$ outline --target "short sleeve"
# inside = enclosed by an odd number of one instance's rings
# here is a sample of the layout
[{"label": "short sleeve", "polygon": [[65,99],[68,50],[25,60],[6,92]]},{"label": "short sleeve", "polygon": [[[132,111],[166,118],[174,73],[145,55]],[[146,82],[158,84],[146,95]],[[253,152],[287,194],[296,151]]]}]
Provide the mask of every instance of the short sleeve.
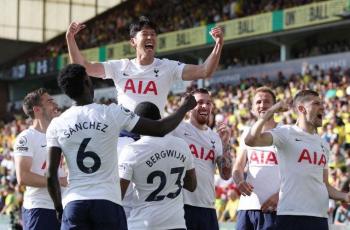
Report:
[{"label": "short sleeve", "polygon": [[55,120],[52,120],[46,132],[46,135],[47,147],[60,147],[58,140],[57,132],[56,127],[56,118],[53,119]]},{"label": "short sleeve", "polygon": [[123,59],[119,60],[113,60],[105,62],[102,62],[102,64],[104,67],[105,75],[104,79],[111,79],[115,80],[118,79],[118,72],[125,68],[126,62],[130,60],[127,59]]},{"label": "short sleeve", "polygon": [[133,150],[131,147],[127,146],[125,146],[119,156],[119,158],[118,169],[120,178],[122,178],[130,181],[132,179],[133,173],[133,161],[131,160],[133,153],[132,155]]},{"label": "short sleeve", "polygon": [[135,126],[139,120],[139,116],[137,115],[133,112],[128,109],[127,109],[121,105],[112,104],[108,106],[109,110],[109,116],[117,122],[120,127],[121,130],[125,130],[130,132]]},{"label": "short sleeve", "polygon": [[275,128],[267,132],[269,132],[271,133],[273,140],[273,146],[274,144],[277,148],[281,148],[288,140],[287,136],[289,132],[289,130],[284,126],[279,126]]},{"label": "short sleeve", "polygon": [[14,146],[14,156],[26,156],[33,157],[33,147],[31,146],[31,142],[30,137],[27,132],[23,133],[23,132],[16,138]]},{"label": "short sleeve", "polygon": [[183,63],[178,61],[171,60],[167,60],[167,64],[170,68],[172,71],[172,81],[173,83],[178,81],[182,81],[183,70],[186,64]]}]

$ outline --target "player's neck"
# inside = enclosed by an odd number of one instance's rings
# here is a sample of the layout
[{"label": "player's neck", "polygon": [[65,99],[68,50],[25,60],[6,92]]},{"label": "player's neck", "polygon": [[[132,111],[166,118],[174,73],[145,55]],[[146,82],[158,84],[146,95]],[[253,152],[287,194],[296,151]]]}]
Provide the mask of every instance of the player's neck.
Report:
[{"label": "player's neck", "polygon": [[298,121],[297,119],[296,125],[300,128],[305,132],[309,133],[310,134],[315,134],[317,132],[315,127],[307,122],[307,121],[303,119],[299,119]]},{"label": "player's neck", "polygon": [[201,130],[207,130],[208,128],[209,127],[205,124],[199,124],[195,119],[191,118],[190,119],[190,123],[197,128]]},{"label": "player's neck", "polygon": [[154,56],[144,55],[138,55],[136,59],[136,63],[140,65],[148,65],[152,64],[154,60]]},{"label": "player's neck", "polygon": [[42,133],[46,133],[47,128],[50,122],[45,120],[46,119],[34,119],[33,122],[33,128],[38,131]]}]

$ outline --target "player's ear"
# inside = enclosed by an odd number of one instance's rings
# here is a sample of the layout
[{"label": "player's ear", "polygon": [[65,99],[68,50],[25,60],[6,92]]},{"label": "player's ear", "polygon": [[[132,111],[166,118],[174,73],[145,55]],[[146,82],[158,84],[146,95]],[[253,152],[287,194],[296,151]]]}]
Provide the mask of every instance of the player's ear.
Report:
[{"label": "player's ear", "polygon": [[133,37],[131,39],[130,37],[129,43],[130,41],[130,45],[134,48],[136,48],[136,39],[137,38]]},{"label": "player's ear", "polygon": [[297,110],[301,113],[305,114],[306,111],[304,106],[302,105],[298,105],[297,108]]}]

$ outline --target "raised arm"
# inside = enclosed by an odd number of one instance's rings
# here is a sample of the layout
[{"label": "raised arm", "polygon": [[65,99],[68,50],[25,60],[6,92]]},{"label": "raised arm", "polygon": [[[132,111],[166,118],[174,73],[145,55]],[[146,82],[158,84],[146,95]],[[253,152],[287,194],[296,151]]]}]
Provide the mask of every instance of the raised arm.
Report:
[{"label": "raised arm", "polygon": [[222,49],[224,42],[223,36],[223,32],[221,27],[215,27],[210,31],[210,35],[212,36],[215,41],[215,45],[211,53],[207,58],[203,64],[195,65],[187,64],[184,68],[182,78],[184,80],[190,80],[207,79],[211,77],[216,69],[217,69],[220,59]]},{"label": "raised arm", "polygon": [[232,174],[232,161],[231,152],[230,139],[231,135],[229,130],[227,126],[223,123],[220,123],[218,127],[217,131],[221,139],[223,147],[223,155],[217,158],[217,164],[219,171],[219,173],[222,179],[227,180],[231,178]]},{"label": "raised arm", "polygon": [[136,133],[143,135],[154,136],[163,136],[175,129],[182,120],[187,112],[194,108],[195,107],[197,103],[193,95],[189,94],[190,95],[187,95],[183,103],[176,112],[165,118],[158,120],[153,120],[141,117],[131,132]]},{"label": "raised arm", "polygon": [[48,191],[52,200],[53,200],[54,205],[56,212],[57,217],[59,221],[61,221],[63,210],[60,185],[58,177],[58,168],[60,163],[62,151],[61,148],[57,147],[50,147],[48,151],[48,164],[47,181]]},{"label": "raised arm", "polygon": [[289,102],[285,100],[284,100],[277,103],[268,110],[266,112],[262,117],[257,120],[251,128],[244,140],[246,145],[251,146],[269,146],[273,144],[273,138],[271,133],[270,132],[266,132],[262,133],[263,126],[264,126],[267,121],[271,119],[274,114],[275,113],[281,111],[287,111],[289,108]]},{"label": "raised arm", "polygon": [[99,77],[101,78],[105,76],[104,66],[100,63],[92,63],[86,60],[81,53],[79,49],[75,39],[75,35],[79,33],[82,29],[86,28],[87,27],[83,24],[76,22],[72,22],[69,26],[67,31],[66,33],[66,37],[69,54],[71,64],[72,63],[79,64],[85,67],[86,69],[87,74],[94,77]]}]

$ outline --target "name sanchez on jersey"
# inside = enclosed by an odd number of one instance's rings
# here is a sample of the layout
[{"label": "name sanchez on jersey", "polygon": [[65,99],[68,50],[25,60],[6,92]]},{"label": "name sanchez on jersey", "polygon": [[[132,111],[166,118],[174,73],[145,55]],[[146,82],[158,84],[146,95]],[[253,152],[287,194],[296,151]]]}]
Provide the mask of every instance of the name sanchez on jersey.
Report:
[{"label": "name sanchez on jersey", "polygon": [[69,127],[68,131],[67,129],[63,131],[64,135],[68,138],[70,138],[72,135],[80,130],[93,129],[100,131],[104,133],[106,132],[106,128],[108,128],[108,125],[100,122],[83,122],[75,124],[73,127]]},{"label": "name sanchez on jersey", "polygon": [[157,161],[165,158],[170,157],[177,159],[178,159],[183,162],[187,161],[186,160],[186,156],[183,154],[174,150],[168,149],[170,150],[162,150],[161,152],[153,154],[145,163],[150,167],[152,167]]}]

